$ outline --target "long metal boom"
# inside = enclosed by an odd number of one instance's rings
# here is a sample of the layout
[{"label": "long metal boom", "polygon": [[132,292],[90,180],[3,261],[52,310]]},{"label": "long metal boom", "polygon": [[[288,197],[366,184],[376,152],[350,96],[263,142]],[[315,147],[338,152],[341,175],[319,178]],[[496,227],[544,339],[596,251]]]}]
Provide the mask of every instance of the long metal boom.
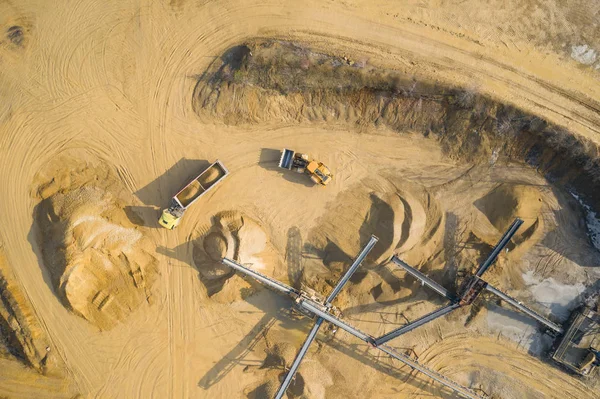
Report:
[{"label": "long metal boom", "polygon": [[352,264],[348,270],[339,281],[336,286],[327,298],[326,303],[328,304],[332,302],[339,293],[344,286],[349,280],[360,265],[373,248],[378,241],[378,239],[376,236],[372,235],[369,241],[361,251]]},{"label": "long metal boom", "polygon": [[392,256],[391,261],[402,268],[411,275],[416,278],[439,294],[452,301],[456,300],[446,289],[416,269],[410,266],[396,256]]},{"label": "long metal boom", "polygon": [[551,329],[560,334],[564,332],[563,328],[557,325],[541,315],[525,306],[513,298],[492,286],[488,284],[485,289],[496,295],[505,301],[529,316]]},{"label": "long metal boom", "polygon": [[463,396],[470,399],[482,399],[482,397],[473,391],[428,368],[422,365],[410,357],[395,351],[390,347],[385,345],[381,345],[376,348],[382,351],[403,363],[420,372],[426,375],[441,384],[453,390]]},{"label": "long metal boom", "polygon": [[[325,320],[339,327],[363,341],[368,343],[414,369],[423,373],[438,382],[444,385],[469,399],[480,399],[482,398],[469,389],[447,378],[442,375],[423,366],[409,357],[396,352],[391,348],[384,345],[377,346],[374,337],[364,333],[353,327],[329,313],[321,309],[322,305],[306,298],[303,298],[298,302],[301,307],[317,316],[317,320],[310,332],[277,394],[276,399],[282,398],[310,345],[314,340],[321,324]],[[266,285],[283,293],[293,296],[301,296],[301,293],[293,288],[288,286],[262,274],[241,265],[229,259],[223,258],[222,263],[240,272],[253,278]]]},{"label": "long metal boom", "polygon": [[380,345],[385,343],[392,339],[393,339],[427,323],[447,314],[461,306],[457,303],[453,303],[446,306],[436,310],[416,320],[390,332],[380,337],[375,340],[376,345]]},{"label": "long metal boom", "polygon": [[293,293],[299,295],[300,292],[291,287],[244,266],[239,264],[234,261],[227,258],[223,258],[222,263],[244,274],[249,276],[270,287],[284,293],[289,295]]},{"label": "long metal boom", "polygon": [[480,266],[475,274],[477,277],[481,277],[488,269],[494,262],[500,253],[509,242],[518,229],[523,224],[523,220],[517,217],[494,248],[492,252],[484,262]]},{"label": "long metal boom", "polygon": [[[324,320],[322,317],[317,317],[316,323],[311,330],[288,372],[276,395],[275,399],[281,399],[285,393],[298,369],[309,347],[316,337],[318,331]],[[339,281],[338,283],[326,300],[326,306],[332,302],[360,265],[377,242],[378,238],[374,236],[371,236],[370,240],[361,251],[353,263]],[[324,315],[329,315],[325,311]]]},{"label": "long metal boom", "polygon": [[313,342],[320,327],[323,322],[323,319],[319,317],[311,330],[308,335],[305,341],[297,355],[275,397],[275,399],[282,399],[303,359],[309,347]]},{"label": "long metal boom", "polygon": [[428,368],[420,364],[415,360],[405,355],[399,353],[387,346],[383,345],[377,346],[374,342],[374,338],[367,334],[363,333],[334,316],[316,307],[310,303],[312,301],[304,300],[300,305],[305,309],[341,328],[358,338],[368,343],[414,369],[420,372],[469,399],[481,399],[483,398],[471,390]]},{"label": "long metal boom", "polygon": [[362,332],[349,325],[331,314],[319,309],[318,304],[313,302],[309,300],[303,300],[299,303],[301,307],[316,315],[325,320],[339,327],[358,338],[370,344],[374,344],[374,338],[369,335]]}]

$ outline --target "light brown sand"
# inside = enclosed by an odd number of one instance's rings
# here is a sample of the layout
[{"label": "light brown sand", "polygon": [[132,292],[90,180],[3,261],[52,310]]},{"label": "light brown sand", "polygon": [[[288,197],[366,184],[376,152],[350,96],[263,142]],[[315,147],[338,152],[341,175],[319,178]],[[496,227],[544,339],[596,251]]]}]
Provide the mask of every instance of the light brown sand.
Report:
[{"label": "light brown sand", "polygon": [[199,181],[195,180],[188,186],[177,196],[183,206],[186,207],[204,190],[202,186]]},{"label": "light brown sand", "polygon": [[[264,266],[263,272],[284,279],[292,265],[306,270],[304,283],[326,290],[337,277],[323,262],[325,255],[346,265],[362,243],[358,237],[378,232],[386,241],[377,257],[382,259],[395,249],[414,265],[443,279],[446,262],[473,268],[480,252],[475,245],[490,243],[511,214],[484,213],[473,204],[503,184],[535,185],[541,192],[542,208],[516,208],[543,220],[544,231],[525,240],[531,249],[503,259],[493,273],[501,288],[512,286],[521,271],[533,270],[543,278],[552,276],[566,283],[589,283],[597,278],[592,266],[597,256],[586,242],[579,211],[563,194],[554,192],[545,179],[521,165],[471,168],[448,161],[434,142],[415,135],[326,124],[225,126],[219,121],[199,118],[190,107],[195,78],[228,48],[254,36],[283,38],[305,43],[326,52],[360,59],[425,79],[470,87],[544,117],[598,143],[600,87],[597,72],[570,59],[568,48],[591,36],[590,46],[599,46],[588,19],[598,10],[595,2],[575,2],[571,10],[558,1],[459,2],[319,1],[115,1],[75,0],[52,2],[36,0],[0,1],[0,189],[2,216],[1,239],[15,274],[57,356],[66,364],[69,384],[86,398],[236,398],[264,382],[265,375],[243,372],[247,364],[261,364],[265,355],[261,331],[267,326],[298,348],[308,327],[307,321],[289,320],[279,312],[290,304],[265,290],[249,296],[253,289],[237,276],[226,281],[230,291],[219,301],[209,297],[194,255],[195,241],[217,213],[234,209],[257,221],[276,254],[249,263]],[[67,289],[71,305],[84,319],[64,306],[35,238],[34,210],[41,198],[71,195],[64,189],[96,181],[102,188],[108,173],[86,174],[100,160],[118,179],[118,184],[139,208],[144,228],[156,227],[159,209],[164,208],[190,172],[181,159],[222,159],[232,175],[187,212],[178,231],[150,230],[148,236],[163,252],[152,253],[159,265],[155,305],[141,306],[122,301],[122,314],[107,332],[92,325],[88,298],[103,282],[114,281],[101,270],[80,265],[100,265],[108,252],[123,253],[127,234],[114,243],[108,231],[122,228],[121,220],[96,220],[98,209],[74,207],[91,220],[74,227],[71,257],[84,252],[86,263],[70,262],[73,280],[89,282],[93,289]],[[448,319],[433,324],[396,344],[423,350],[420,360],[467,385],[471,382],[503,397],[518,397],[523,390],[539,396],[593,398],[597,391],[516,348],[514,342],[489,338],[498,335],[483,326],[456,340],[442,331],[464,332],[463,319]],[[315,397],[401,397],[448,396],[436,384],[405,369],[390,377],[369,360],[376,354],[341,332],[337,346],[324,344],[321,352],[311,350],[306,367],[317,361],[328,373],[305,373]],[[364,266],[372,271],[339,299],[356,326],[377,335],[440,304],[397,270],[378,270],[373,259]],[[286,147],[303,149],[331,167],[336,179],[325,189],[292,182],[259,160],[262,151]],[[12,366],[1,368],[0,395],[41,398],[39,392],[68,392],[64,380],[36,379]],[[305,256],[295,266],[284,256],[289,233],[294,227],[315,256]],[[23,40],[6,39],[9,27],[22,26]],[[225,251],[223,242],[209,243],[211,259]],[[394,222],[377,231],[388,218],[380,215],[389,207],[394,213]],[[67,152],[72,158],[58,165],[52,162]],[[548,15],[562,22],[548,25]],[[252,241],[261,234],[250,231],[248,239]],[[502,377],[487,383],[494,372]],[[19,381],[18,392],[8,390]]]}]

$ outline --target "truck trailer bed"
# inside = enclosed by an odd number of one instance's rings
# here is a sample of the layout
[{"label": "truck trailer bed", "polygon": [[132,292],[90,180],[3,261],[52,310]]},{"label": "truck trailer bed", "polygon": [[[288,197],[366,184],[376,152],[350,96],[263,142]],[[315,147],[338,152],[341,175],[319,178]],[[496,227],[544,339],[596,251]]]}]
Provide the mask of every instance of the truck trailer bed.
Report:
[{"label": "truck trailer bed", "polygon": [[206,192],[216,185],[219,182],[228,174],[228,171],[222,163],[218,159],[174,196],[174,200],[181,208],[186,209],[190,206]]},{"label": "truck trailer bed", "polygon": [[292,168],[295,152],[291,150],[287,149],[284,149],[280,158],[279,165],[280,168],[288,169],[288,170]]}]

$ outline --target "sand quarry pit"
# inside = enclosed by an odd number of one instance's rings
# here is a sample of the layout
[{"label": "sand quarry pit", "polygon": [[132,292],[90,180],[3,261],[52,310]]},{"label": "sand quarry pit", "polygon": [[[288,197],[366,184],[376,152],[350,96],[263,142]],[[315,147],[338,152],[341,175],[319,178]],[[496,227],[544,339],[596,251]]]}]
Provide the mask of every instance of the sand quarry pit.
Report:
[{"label": "sand quarry pit", "polygon": [[[598,6],[595,2],[525,1],[482,2],[297,1],[259,2],[253,0],[142,2],[79,0],[55,3],[0,1],[0,186],[3,221],[0,239],[0,397],[191,398],[270,398],[313,323],[290,310],[290,301],[220,265],[223,255],[300,289],[326,296],[372,234],[379,237],[378,244],[335,302],[347,322],[376,337],[444,305],[443,300],[388,261],[394,253],[453,292],[484,258],[514,216],[526,222],[487,275],[487,281],[557,323],[564,323],[573,308],[598,294],[600,231],[600,111]],[[539,326],[492,297],[483,295],[469,308],[462,308],[389,343],[459,383],[496,398],[596,398],[598,379],[579,379],[558,369],[546,357],[553,341]],[[455,398],[451,392],[339,330],[333,337],[322,328],[304,361],[287,398]],[[177,191],[218,158],[231,174],[190,206],[177,230],[161,229],[156,220]],[[327,187],[314,186],[308,177],[277,168],[282,147],[305,153],[329,166],[335,178]],[[188,202],[219,176],[211,176],[181,195]]]}]

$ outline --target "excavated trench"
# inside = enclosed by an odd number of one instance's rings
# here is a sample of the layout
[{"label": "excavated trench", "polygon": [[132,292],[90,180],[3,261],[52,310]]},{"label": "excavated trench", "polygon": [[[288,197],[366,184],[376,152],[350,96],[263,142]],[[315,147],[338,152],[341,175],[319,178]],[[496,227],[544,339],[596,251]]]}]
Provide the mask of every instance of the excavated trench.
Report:
[{"label": "excavated trench", "polygon": [[193,96],[193,109],[202,118],[219,119],[230,126],[259,123],[294,123],[315,122],[345,124],[358,128],[383,126],[401,133],[413,131],[438,141],[446,155],[453,159],[474,163],[494,163],[500,161],[524,162],[542,173],[551,183],[577,194],[593,210],[600,211],[600,197],[595,192],[600,180],[599,146],[541,118],[473,91],[416,80],[395,71],[379,69],[362,60],[356,60],[319,53],[301,45],[288,42],[258,40],[229,49],[206,70],[197,81]]}]

